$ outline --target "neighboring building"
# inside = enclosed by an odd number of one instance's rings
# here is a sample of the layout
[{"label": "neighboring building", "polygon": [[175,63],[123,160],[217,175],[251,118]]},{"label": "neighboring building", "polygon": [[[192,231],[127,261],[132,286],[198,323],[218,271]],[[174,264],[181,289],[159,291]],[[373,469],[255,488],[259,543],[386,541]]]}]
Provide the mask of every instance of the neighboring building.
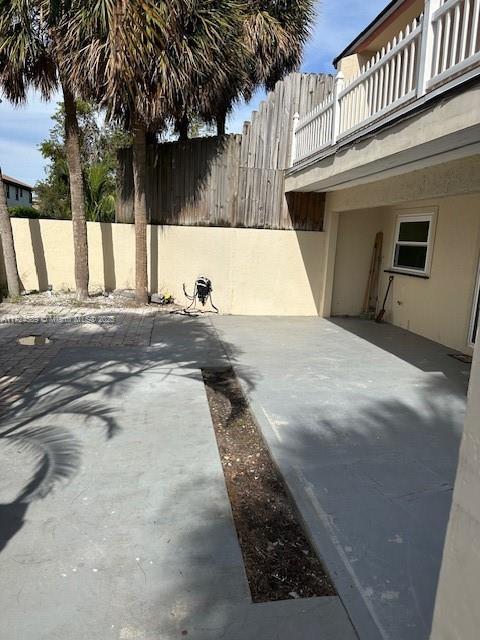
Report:
[{"label": "neighboring building", "polygon": [[3,174],[3,181],[6,192],[8,207],[23,206],[32,206],[33,200],[33,187],[30,185],[7,175]]},{"label": "neighboring building", "polygon": [[337,68],[336,89],[319,107],[297,121],[292,152],[293,165],[287,173],[286,191],[326,193],[325,219],[328,251],[320,314],[325,315],[359,315],[362,309],[376,232],[384,234],[378,301],[383,297],[390,274],[394,276],[393,288],[387,304],[387,321],[461,351],[472,353],[479,312],[480,201],[480,56],[479,3],[468,0],[395,0],[333,61]]}]

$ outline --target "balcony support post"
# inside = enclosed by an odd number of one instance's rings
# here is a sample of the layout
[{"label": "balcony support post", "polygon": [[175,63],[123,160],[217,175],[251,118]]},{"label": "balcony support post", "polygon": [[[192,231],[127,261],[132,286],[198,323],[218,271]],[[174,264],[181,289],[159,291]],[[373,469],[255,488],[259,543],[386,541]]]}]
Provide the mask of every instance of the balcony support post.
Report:
[{"label": "balcony support post", "polygon": [[425,0],[425,5],[422,25],[421,46],[419,66],[418,70],[417,89],[417,98],[425,95],[427,88],[427,84],[432,76],[432,71],[435,35],[434,30],[434,25],[432,19],[435,12],[441,5],[441,0]]},{"label": "balcony support post", "polygon": [[299,119],[299,113],[295,112],[293,119],[292,137],[291,148],[290,167],[293,167],[296,158],[297,144],[296,132],[298,127]]},{"label": "balcony support post", "polygon": [[340,132],[341,118],[341,110],[339,97],[344,88],[345,84],[344,75],[342,71],[339,71],[336,76],[335,80],[334,95],[333,109],[332,130],[332,145],[335,145],[339,136]]}]

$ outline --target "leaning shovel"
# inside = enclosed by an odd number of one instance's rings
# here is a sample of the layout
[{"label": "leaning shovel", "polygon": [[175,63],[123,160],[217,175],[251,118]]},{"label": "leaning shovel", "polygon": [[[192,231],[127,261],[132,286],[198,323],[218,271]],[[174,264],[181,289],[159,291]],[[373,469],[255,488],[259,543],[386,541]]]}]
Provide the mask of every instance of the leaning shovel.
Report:
[{"label": "leaning shovel", "polygon": [[382,308],[378,314],[375,319],[375,322],[380,323],[382,322],[386,311],[385,307],[391,287],[392,284],[394,279],[394,276],[390,276],[389,281]]}]

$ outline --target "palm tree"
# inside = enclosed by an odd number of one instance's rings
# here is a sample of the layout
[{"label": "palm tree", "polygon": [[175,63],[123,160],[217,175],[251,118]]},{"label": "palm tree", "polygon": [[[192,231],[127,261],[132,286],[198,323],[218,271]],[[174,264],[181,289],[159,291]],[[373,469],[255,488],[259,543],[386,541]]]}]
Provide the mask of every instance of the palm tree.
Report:
[{"label": "palm tree", "polygon": [[7,285],[9,296],[14,297],[20,295],[20,280],[19,276],[10,215],[8,209],[6,191],[3,182],[1,168],[0,170],[0,234],[7,280]]},{"label": "palm tree", "polygon": [[61,41],[57,38],[56,22],[61,14],[59,1],[54,3],[46,0],[0,0],[0,85],[7,98],[15,104],[25,103],[29,86],[39,90],[46,100],[60,87],[63,92],[65,112],[65,132],[67,163],[68,163],[73,230],[76,295],[79,300],[85,300],[88,296],[88,253],[85,205],[75,93],[68,77],[60,72],[59,60],[64,52]]},{"label": "palm tree", "polygon": [[74,261],[76,292],[77,300],[86,300],[88,296],[89,271],[88,262],[88,246],[85,203],[85,197],[83,185],[83,176],[81,160],[80,139],[78,122],[75,103],[75,95],[64,79],[62,84],[65,112],[65,145],[69,176],[74,248]]},{"label": "palm tree", "polygon": [[144,305],[148,300],[147,262],[146,153],[147,130],[154,127],[160,129],[176,115],[176,106],[180,101],[188,104],[200,85],[207,84],[212,87],[225,85],[231,58],[227,51],[238,46],[244,15],[241,0],[207,0],[196,4],[188,0],[172,0],[167,3],[156,0],[74,0],[63,24],[61,40],[68,43],[69,54],[62,59],[64,73],[81,87],[85,87],[85,73],[89,73],[90,94],[84,97],[95,99],[108,110],[109,117],[119,120],[133,133],[133,150],[136,287],[136,302]]},{"label": "palm tree", "polygon": [[207,84],[201,86],[190,108],[190,112],[181,110],[176,122],[181,123],[180,134],[188,130],[188,123],[191,116],[197,114],[207,123],[215,122],[217,126],[217,135],[225,135],[226,118],[236,101],[242,98],[249,101],[255,89],[262,86],[268,91],[273,89],[277,81],[296,69],[300,63],[303,49],[314,14],[315,0],[251,0],[246,3],[241,42],[237,48],[227,52],[230,56],[229,72],[224,84],[211,87]]}]

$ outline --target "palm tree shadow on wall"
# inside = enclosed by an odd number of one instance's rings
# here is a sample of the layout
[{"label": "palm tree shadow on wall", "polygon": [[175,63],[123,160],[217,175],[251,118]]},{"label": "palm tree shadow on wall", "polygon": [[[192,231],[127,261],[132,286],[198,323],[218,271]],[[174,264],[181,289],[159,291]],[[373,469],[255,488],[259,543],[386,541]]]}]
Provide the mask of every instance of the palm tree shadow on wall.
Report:
[{"label": "palm tree shadow on wall", "polygon": [[45,256],[44,244],[41,231],[40,222],[38,219],[29,219],[28,221],[35,267],[38,283],[38,287],[40,291],[45,291],[48,287],[48,274]]},{"label": "palm tree shadow on wall", "polygon": [[[33,255],[35,270],[37,277],[39,291],[46,291],[48,287],[48,274],[44,246],[40,224],[40,220],[36,219],[28,219],[31,245]],[[6,280],[2,248],[0,242],[0,302],[2,298],[2,292],[6,287],[5,280]],[[21,292],[25,290],[20,273],[20,286]]]},{"label": "palm tree shadow on wall", "polygon": [[[8,296],[7,284],[6,275],[6,271],[3,252],[2,244],[0,241],[0,302]],[[19,273],[20,286],[20,290],[23,291],[24,287],[20,274]]]},{"label": "palm tree shadow on wall", "polygon": [[116,287],[116,268],[114,252],[112,223],[100,223],[100,228],[102,247],[103,269],[104,287],[106,291],[113,291]]}]

